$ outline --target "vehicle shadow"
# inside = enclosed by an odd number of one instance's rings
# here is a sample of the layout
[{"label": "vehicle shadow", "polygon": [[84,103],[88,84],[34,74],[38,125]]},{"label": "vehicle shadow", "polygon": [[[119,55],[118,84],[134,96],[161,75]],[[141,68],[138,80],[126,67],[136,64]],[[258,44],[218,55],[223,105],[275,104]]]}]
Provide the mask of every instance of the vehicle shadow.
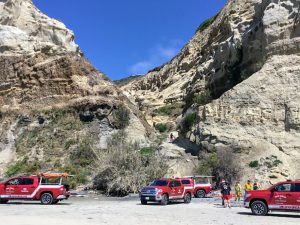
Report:
[{"label": "vehicle shadow", "polygon": [[[146,206],[163,206],[159,204],[161,203],[154,202],[150,202],[145,205]],[[186,205],[182,202],[169,202],[168,205],[177,205],[181,204]],[[141,203],[137,203],[136,205],[143,205]]]},{"label": "vehicle shadow", "polygon": [[[9,202],[3,205],[40,205],[45,206],[41,204],[42,203],[36,202]],[[68,206],[73,204],[70,203],[59,203],[50,205],[48,206]]]},{"label": "vehicle shadow", "polygon": [[[289,218],[295,218],[299,219],[300,218],[300,214],[298,215],[292,214],[294,215],[290,214],[282,214],[274,213],[270,213],[266,215],[268,216],[266,217],[280,217],[284,218],[282,217]],[[253,216],[257,216],[255,215],[254,215],[250,212],[238,212],[239,215]]]}]

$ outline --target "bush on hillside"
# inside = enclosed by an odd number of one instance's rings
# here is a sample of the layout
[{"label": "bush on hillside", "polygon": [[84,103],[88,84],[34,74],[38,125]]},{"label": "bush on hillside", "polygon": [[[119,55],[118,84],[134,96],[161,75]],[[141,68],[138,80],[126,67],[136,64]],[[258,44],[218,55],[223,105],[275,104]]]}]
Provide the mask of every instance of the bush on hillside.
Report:
[{"label": "bush on hillside", "polygon": [[145,152],[145,148],[141,151],[139,145],[135,143],[126,142],[126,133],[122,131],[112,136],[112,137],[108,142],[108,146],[107,150],[100,153],[96,168],[97,170],[94,180],[94,186],[99,190],[103,191],[109,195],[119,196],[123,196],[133,192],[137,193],[140,188],[153,179],[164,176],[167,170],[166,164],[162,158],[158,158],[151,152],[147,150],[147,154],[141,154],[141,152]]},{"label": "bush on hillside", "polygon": [[159,123],[155,125],[155,129],[159,131],[161,133],[163,133],[167,131],[168,129],[168,128],[167,124],[161,123]]},{"label": "bush on hillside", "polygon": [[196,33],[201,32],[210,26],[216,19],[219,14],[218,12],[218,14],[214,16],[209,18],[200,24],[196,31]]},{"label": "bush on hillside", "polygon": [[126,128],[129,124],[130,118],[130,113],[128,109],[123,105],[122,105],[117,108],[118,109],[113,110],[112,117],[113,115],[113,121],[111,121],[113,126],[118,129],[122,129]]},{"label": "bush on hillside", "polygon": [[197,118],[197,116],[196,112],[192,112],[185,115],[185,116],[181,122],[180,127],[181,132],[184,134],[185,134],[190,131],[192,127],[195,123]]}]

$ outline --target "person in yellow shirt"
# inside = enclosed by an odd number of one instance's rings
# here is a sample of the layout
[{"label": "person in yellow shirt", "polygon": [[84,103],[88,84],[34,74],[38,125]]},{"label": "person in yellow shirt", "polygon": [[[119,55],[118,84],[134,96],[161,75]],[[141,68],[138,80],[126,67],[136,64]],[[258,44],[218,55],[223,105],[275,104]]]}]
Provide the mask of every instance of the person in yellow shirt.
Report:
[{"label": "person in yellow shirt", "polygon": [[245,185],[245,189],[244,187],[246,193],[247,190],[248,191],[254,190],[253,189],[253,185],[251,181],[252,180],[248,180],[246,184]]}]

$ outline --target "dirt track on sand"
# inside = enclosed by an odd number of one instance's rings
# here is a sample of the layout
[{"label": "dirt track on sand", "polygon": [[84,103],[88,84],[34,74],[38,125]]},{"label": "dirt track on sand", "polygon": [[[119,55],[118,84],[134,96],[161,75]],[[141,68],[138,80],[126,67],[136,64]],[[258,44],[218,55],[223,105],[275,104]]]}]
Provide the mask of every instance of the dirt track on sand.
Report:
[{"label": "dirt track on sand", "polygon": [[174,203],[167,206],[162,206],[153,204],[147,205],[140,205],[138,198],[112,199],[102,198],[96,199],[91,197],[79,198],[74,197],[67,201],[62,202],[57,205],[45,206],[41,205],[37,202],[14,202],[4,205],[0,205],[0,223],[12,225],[37,225],[44,224],[67,225],[94,225],[105,224],[116,225],[120,224],[125,225],[136,225],[140,224],[147,225],[170,224],[175,225],[179,224],[190,225],[207,225],[211,224],[216,225],[273,225],[300,225],[300,214],[286,213],[272,213],[268,216],[262,217],[252,216],[249,209],[236,206],[231,209],[225,209],[221,207],[219,199],[193,199],[191,204]]}]

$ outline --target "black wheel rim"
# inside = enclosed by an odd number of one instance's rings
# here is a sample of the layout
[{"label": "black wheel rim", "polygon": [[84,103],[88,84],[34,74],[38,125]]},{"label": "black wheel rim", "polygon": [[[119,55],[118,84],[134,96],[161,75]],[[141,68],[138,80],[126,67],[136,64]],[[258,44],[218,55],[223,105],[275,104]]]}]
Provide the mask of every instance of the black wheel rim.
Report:
[{"label": "black wheel rim", "polygon": [[47,195],[43,195],[42,198],[42,202],[45,204],[50,204],[52,199],[52,197],[50,195],[46,194]]},{"label": "black wheel rim", "polygon": [[197,190],[197,195],[199,198],[203,198],[205,195],[204,191],[200,190],[198,192]]},{"label": "black wheel rim", "polygon": [[253,210],[256,214],[260,215],[264,214],[265,210],[265,208],[263,204],[259,203],[258,203],[253,206]]}]

